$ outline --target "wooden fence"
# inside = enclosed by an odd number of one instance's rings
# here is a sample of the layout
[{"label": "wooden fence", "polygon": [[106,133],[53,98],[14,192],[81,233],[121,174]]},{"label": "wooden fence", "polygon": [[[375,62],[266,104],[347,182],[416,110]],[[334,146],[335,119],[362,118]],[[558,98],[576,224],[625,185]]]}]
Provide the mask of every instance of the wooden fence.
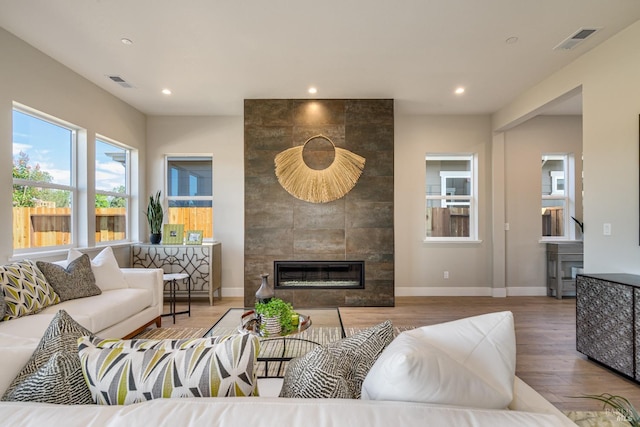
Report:
[{"label": "wooden fence", "polygon": [[542,236],[564,236],[564,207],[543,207],[542,210]]},{"label": "wooden fence", "polygon": [[[71,244],[71,208],[31,207],[13,207],[13,245],[14,249],[32,248]],[[96,242],[106,242],[126,239],[126,208],[96,208]],[[186,230],[204,230],[203,237],[210,239],[213,235],[213,218],[212,207],[206,208],[169,208],[167,218],[171,223],[184,224]]]},{"label": "wooden fence", "polygon": [[432,237],[469,237],[469,208],[456,207],[444,208],[427,208],[426,221],[427,236]]}]

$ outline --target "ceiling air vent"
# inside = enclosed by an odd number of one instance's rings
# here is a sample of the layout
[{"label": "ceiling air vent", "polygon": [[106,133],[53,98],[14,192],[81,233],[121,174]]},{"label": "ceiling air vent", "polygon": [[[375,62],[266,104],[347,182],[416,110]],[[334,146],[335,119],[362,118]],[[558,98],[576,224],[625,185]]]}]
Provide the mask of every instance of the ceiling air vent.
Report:
[{"label": "ceiling air vent", "polygon": [[599,30],[601,28],[580,28],[580,29],[557,45],[553,50],[568,50],[572,49],[579,44]]},{"label": "ceiling air vent", "polygon": [[107,76],[107,77],[121,86],[125,88],[132,88],[133,86],[127,82],[122,78],[120,76],[112,75]]}]

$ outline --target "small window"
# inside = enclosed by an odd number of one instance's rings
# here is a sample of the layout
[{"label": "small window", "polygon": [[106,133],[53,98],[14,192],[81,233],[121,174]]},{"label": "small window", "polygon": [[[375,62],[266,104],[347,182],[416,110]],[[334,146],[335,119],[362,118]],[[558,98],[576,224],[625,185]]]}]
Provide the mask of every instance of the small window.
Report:
[{"label": "small window", "polygon": [[542,222],[542,234],[543,238],[554,239],[560,239],[569,238],[568,227],[573,207],[572,198],[571,183],[569,179],[571,164],[571,156],[564,154],[542,154],[541,180],[542,198],[541,204]]},{"label": "small window", "polygon": [[105,139],[99,136],[96,140],[95,161],[95,188],[96,243],[128,240],[128,210],[131,200],[129,183],[130,173],[130,150],[114,142]]},{"label": "small window", "polygon": [[13,247],[15,252],[24,252],[40,248],[67,247],[73,243],[73,202],[76,194],[74,161],[77,130],[62,122],[24,107],[14,107],[12,120],[13,128]]},{"label": "small window", "polygon": [[469,240],[477,238],[476,229],[476,206],[474,165],[475,159],[473,155],[450,155],[428,154],[426,160],[426,240]]},{"label": "small window", "polygon": [[213,240],[213,177],[212,156],[167,156],[167,187],[166,192],[168,204],[168,218],[164,221],[170,224],[184,224],[184,230],[202,230],[204,239]]}]

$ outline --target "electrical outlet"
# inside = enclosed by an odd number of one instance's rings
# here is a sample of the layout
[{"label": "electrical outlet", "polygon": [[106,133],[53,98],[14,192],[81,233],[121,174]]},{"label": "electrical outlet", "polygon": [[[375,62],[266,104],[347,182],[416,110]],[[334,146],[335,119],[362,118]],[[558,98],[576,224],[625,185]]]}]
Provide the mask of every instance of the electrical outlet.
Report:
[{"label": "electrical outlet", "polygon": [[444,271],[444,279],[449,279],[449,273],[448,271]]}]

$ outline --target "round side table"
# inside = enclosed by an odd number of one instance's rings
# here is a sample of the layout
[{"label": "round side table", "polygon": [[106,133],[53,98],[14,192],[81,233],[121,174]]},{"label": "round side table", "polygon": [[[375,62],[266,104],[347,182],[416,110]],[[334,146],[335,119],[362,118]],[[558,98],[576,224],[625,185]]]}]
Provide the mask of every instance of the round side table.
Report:
[{"label": "round side table", "polygon": [[[171,273],[167,274],[163,274],[163,281],[169,283],[169,313],[162,314],[162,316],[173,316],[173,322],[175,325],[175,319],[176,315],[181,314],[188,314],[190,318],[191,292],[191,284],[190,275],[185,273]],[[180,280],[184,280],[187,279],[188,306],[187,310],[176,312],[176,291],[178,286],[177,281]]]}]

